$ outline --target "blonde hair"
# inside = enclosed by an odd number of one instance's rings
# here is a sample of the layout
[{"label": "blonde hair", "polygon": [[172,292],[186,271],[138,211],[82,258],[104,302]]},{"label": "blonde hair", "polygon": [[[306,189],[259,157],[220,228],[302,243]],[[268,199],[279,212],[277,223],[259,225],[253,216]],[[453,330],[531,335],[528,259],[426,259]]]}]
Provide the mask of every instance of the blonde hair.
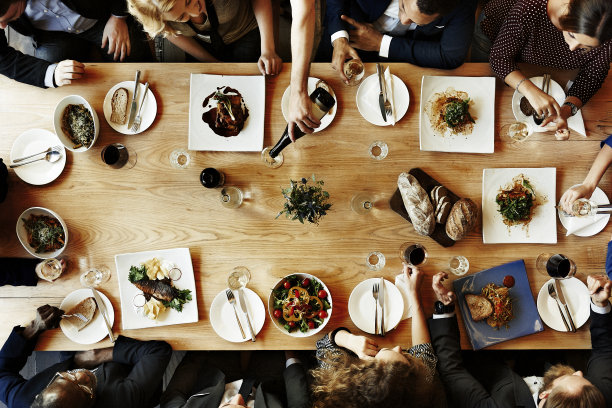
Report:
[{"label": "blonde hair", "polygon": [[144,29],[152,38],[160,35],[164,36],[171,35],[177,35],[181,33],[173,28],[171,24],[163,18],[164,13],[169,12],[175,5],[177,0],[128,0],[128,12],[141,23]]}]

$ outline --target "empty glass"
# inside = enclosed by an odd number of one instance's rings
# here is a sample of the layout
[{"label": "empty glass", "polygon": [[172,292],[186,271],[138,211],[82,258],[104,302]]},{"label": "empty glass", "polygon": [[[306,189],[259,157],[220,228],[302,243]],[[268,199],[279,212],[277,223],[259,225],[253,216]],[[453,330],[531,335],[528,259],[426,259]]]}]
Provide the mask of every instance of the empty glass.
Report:
[{"label": "empty glass", "polygon": [[369,193],[359,193],[354,196],[351,200],[351,209],[358,214],[366,214],[370,212],[374,205],[372,198]]},{"label": "empty glass", "polygon": [[384,267],[385,263],[385,257],[381,252],[375,251],[374,252],[370,252],[367,256],[366,261],[367,268],[373,271],[378,271],[382,269]]},{"label": "empty glass", "polygon": [[239,266],[234,268],[228,278],[228,284],[229,288],[233,290],[237,290],[242,288],[246,286],[250,280],[251,276],[250,271],[245,266]]},{"label": "empty glass", "polygon": [[81,275],[80,280],[81,284],[86,287],[95,287],[109,280],[111,273],[110,269],[106,266],[100,266],[91,268],[86,271]]},{"label": "empty glass", "polygon": [[171,152],[170,157],[170,162],[173,167],[181,169],[187,168],[190,163],[191,158],[189,153],[184,149],[178,149]]},{"label": "empty glass", "polygon": [[464,256],[453,256],[449,261],[449,268],[450,272],[458,276],[461,276],[467,273],[469,269],[469,263],[468,259]]},{"label": "empty glass", "polygon": [[414,243],[407,243],[409,242],[403,244],[400,248],[400,257],[402,260],[410,265],[417,266],[421,265],[425,263],[427,259],[427,252],[424,246]]},{"label": "empty glass", "polygon": [[387,155],[388,153],[388,146],[385,142],[381,141],[374,141],[369,147],[369,154],[372,159],[376,160],[380,160],[384,159]]},{"label": "empty glass", "polygon": [[236,187],[230,186],[222,188],[221,193],[221,202],[224,207],[229,208],[238,208],[242,204],[244,196],[242,190]]}]

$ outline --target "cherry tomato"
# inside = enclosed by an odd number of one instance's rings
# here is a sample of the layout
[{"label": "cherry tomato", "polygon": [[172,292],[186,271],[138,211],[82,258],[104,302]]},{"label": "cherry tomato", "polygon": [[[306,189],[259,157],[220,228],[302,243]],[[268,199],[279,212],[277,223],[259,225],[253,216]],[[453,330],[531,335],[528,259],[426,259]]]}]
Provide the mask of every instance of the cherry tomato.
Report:
[{"label": "cherry tomato", "polygon": [[290,309],[289,314],[291,316],[293,316],[295,311],[295,307],[292,306]]},{"label": "cherry tomato", "polygon": [[300,296],[300,292],[296,289],[294,289],[294,294],[296,298],[299,298]]},{"label": "cherry tomato", "polygon": [[290,289],[291,287],[291,283],[289,281],[285,281],[283,284],[283,287],[286,289]]},{"label": "cherry tomato", "polygon": [[318,297],[321,299],[325,299],[327,296],[327,292],[324,290],[322,289],[318,291]]},{"label": "cherry tomato", "polygon": [[280,309],[275,309],[273,313],[274,317],[277,319],[279,319],[282,315],[282,310]]},{"label": "cherry tomato", "polygon": [[315,328],[315,324],[314,321],[308,321],[308,325],[309,329],[313,329]]},{"label": "cherry tomato", "polygon": [[328,313],[324,310],[320,310],[318,314],[319,318],[324,319],[328,317]]},{"label": "cherry tomato", "polygon": [[289,327],[294,328],[296,324],[294,321],[289,321],[288,323]]},{"label": "cherry tomato", "polygon": [[308,278],[304,278],[302,281],[302,287],[308,287],[310,284],[310,279]]}]

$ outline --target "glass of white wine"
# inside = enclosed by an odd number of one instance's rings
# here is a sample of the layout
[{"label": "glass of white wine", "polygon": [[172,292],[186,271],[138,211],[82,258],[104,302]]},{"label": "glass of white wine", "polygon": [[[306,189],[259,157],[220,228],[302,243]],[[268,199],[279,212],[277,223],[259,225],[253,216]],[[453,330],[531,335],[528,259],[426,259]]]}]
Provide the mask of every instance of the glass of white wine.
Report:
[{"label": "glass of white wine", "polygon": [[501,140],[505,142],[510,144],[515,143],[519,143],[523,142],[530,137],[533,133],[533,129],[531,125],[525,121],[520,122],[516,122],[502,126],[500,136]]},{"label": "glass of white wine", "polygon": [[230,289],[235,290],[241,289],[247,285],[251,278],[250,270],[243,266],[239,266],[234,268],[230,275],[228,277],[228,285]]},{"label": "glass of white wine", "polygon": [[81,284],[86,287],[96,287],[106,282],[110,279],[111,273],[110,269],[106,266],[99,266],[90,268],[81,275],[80,280]]}]

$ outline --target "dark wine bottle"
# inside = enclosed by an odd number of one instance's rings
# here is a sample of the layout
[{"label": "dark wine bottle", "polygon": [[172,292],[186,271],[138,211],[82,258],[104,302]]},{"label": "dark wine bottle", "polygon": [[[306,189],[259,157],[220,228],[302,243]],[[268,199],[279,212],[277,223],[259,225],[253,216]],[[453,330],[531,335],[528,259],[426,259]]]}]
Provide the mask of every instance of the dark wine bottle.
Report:
[{"label": "dark wine bottle", "polygon": [[[322,88],[318,87],[309,95],[312,102],[312,114],[320,120],[335,104],[335,100],[329,92]],[[273,158],[277,157],[282,150],[291,143],[288,130],[288,124],[281,138],[269,152],[270,156]],[[306,134],[301,131],[297,125],[294,125],[294,137],[296,140]]]}]

